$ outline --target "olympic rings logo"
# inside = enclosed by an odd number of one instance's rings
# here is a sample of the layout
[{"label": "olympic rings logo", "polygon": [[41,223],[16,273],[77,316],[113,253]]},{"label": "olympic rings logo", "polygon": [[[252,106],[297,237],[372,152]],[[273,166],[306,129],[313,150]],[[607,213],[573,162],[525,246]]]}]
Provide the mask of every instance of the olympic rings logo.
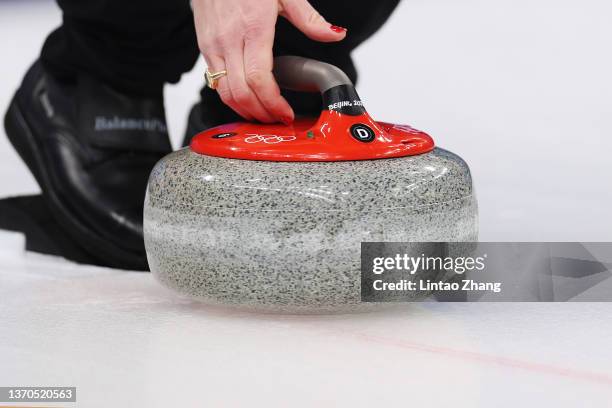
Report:
[{"label": "olympic rings logo", "polygon": [[294,136],[285,136],[271,135],[247,134],[248,137],[245,138],[244,141],[251,144],[261,142],[268,144],[274,144],[283,142],[287,142],[295,140],[297,138]]}]

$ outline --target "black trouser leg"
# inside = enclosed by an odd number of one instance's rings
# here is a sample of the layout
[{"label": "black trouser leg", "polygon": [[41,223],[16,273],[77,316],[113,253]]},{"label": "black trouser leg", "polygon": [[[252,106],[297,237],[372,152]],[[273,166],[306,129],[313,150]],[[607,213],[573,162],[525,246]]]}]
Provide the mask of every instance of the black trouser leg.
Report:
[{"label": "black trouser leg", "polygon": [[188,0],[57,0],[63,12],[63,24],[47,38],[40,57],[46,69],[59,78],[69,79],[79,72],[87,72],[122,92],[146,95],[159,95],[165,82],[173,83],[178,81],[182,73],[189,71],[197,59],[198,53],[192,13]]},{"label": "black trouser leg", "polygon": [[[198,53],[192,14],[188,0],[57,0],[63,11],[63,25],[49,36],[43,48],[41,58],[45,67],[58,78],[71,78],[78,72],[87,72],[121,91],[142,94],[159,94],[164,83],[176,83],[180,78],[181,74],[191,69],[197,59]],[[353,81],[357,81],[357,73],[351,58],[351,51],[372,35],[385,22],[400,0],[379,0],[375,2],[367,0],[311,0],[312,5],[329,21],[348,28],[348,37],[339,43],[321,43],[310,40],[283,18],[278,19],[274,47],[274,55],[298,55],[329,62],[342,68]],[[222,104],[215,91],[203,90],[202,97],[207,103]],[[305,110],[314,103],[314,99],[301,101],[289,95],[290,102],[298,106],[298,111]]]}]

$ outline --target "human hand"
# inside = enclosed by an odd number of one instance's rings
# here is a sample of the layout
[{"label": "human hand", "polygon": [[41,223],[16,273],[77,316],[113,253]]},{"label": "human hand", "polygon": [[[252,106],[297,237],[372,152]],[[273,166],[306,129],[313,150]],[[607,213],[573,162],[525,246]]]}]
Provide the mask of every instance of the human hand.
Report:
[{"label": "human hand", "polygon": [[273,62],[272,50],[274,39],[276,22],[279,15],[287,19],[308,37],[314,40],[324,42],[333,42],[343,40],[346,35],[346,29],[332,25],[325,20],[306,0],[193,0],[192,3],[199,48],[211,72],[227,70],[227,75],[219,79],[217,89],[222,101],[247,120],[256,120],[267,123],[280,121],[287,124],[293,121],[294,113],[285,99],[281,96],[279,87],[272,74]]}]

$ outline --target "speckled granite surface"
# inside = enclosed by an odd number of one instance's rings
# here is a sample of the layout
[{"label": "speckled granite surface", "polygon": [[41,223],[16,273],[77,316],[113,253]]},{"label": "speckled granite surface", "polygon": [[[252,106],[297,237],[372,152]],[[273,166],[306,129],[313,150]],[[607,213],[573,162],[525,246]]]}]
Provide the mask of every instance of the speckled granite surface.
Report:
[{"label": "speckled granite surface", "polygon": [[272,311],[305,312],[353,310],[375,306],[360,304],[360,242],[365,241],[472,241],[477,239],[477,208],[469,169],[463,160],[449,152],[438,148],[427,154],[394,159],[345,162],[268,162],[224,159],[196,154],[187,149],[177,151],[160,161],[152,172],[145,202],[144,225],[145,241],[150,267],[156,278],[166,286],[208,302],[245,306]]}]

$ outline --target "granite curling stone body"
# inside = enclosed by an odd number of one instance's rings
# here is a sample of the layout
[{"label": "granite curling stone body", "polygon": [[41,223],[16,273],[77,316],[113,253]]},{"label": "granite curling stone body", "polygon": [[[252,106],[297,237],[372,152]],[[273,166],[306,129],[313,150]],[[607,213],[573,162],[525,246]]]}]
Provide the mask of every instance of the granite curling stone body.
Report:
[{"label": "granite curling stone body", "polygon": [[385,241],[475,241],[477,237],[477,208],[469,167],[457,155],[436,147],[429,136],[410,127],[376,122],[365,111],[350,81],[342,71],[328,64],[296,57],[276,58],[274,74],[282,87],[299,91],[321,91],[324,108],[319,118],[299,119],[291,126],[235,123],[206,130],[195,137],[190,146],[164,157],[152,171],[147,190],[144,213],[144,237],[150,269],[156,278],[167,287],[210,303],[243,306],[256,309],[283,312],[316,312],[357,310],[377,305],[361,303],[360,242]]}]

